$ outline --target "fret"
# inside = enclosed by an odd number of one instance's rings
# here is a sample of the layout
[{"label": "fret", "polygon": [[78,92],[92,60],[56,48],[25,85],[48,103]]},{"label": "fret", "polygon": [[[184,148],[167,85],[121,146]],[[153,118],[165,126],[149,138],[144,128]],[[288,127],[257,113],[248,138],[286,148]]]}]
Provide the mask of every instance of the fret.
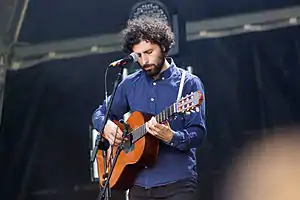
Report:
[{"label": "fret", "polygon": [[172,104],[169,108],[169,116],[173,115],[173,106]]},{"label": "fret", "polygon": [[146,134],[146,127],[144,123],[143,125],[138,128],[131,133],[133,138],[133,143],[140,139],[141,138]]},{"label": "fret", "polygon": [[139,129],[135,130],[132,134],[131,132],[132,136],[133,141],[134,141],[138,140],[139,134]]},{"label": "fret", "polygon": [[131,133],[132,135],[133,142],[137,141],[139,138],[141,134],[141,130],[140,127]]},{"label": "fret", "polygon": [[146,133],[146,125],[144,124],[140,127],[141,131],[140,137],[143,137]]},{"label": "fret", "polygon": [[155,117],[156,121],[159,121],[159,115],[158,115],[156,116]]},{"label": "fret", "polygon": [[139,126],[139,130],[138,139],[142,137],[144,134],[143,128],[144,126],[143,124],[140,128]]},{"label": "fret", "polygon": [[166,120],[172,115],[169,115],[166,109],[164,113],[165,115],[165,120]]},{"label": "fret", "polygon": [[175,113],[177,111],[176,104],[173,104],[173,112]]},{"label": "fret", "polygon": [[178,104],[173,104],[172,107],[172,114],[174,114],[177,110],[176,109],[176,105]]},{"label": "fret", "polygon": [[131,133],[132,135],[132,139],[133,141],[137,141],[138,137],[137,139],[137,134],[136,133],[138,132],[133,131],[135,132]]}]

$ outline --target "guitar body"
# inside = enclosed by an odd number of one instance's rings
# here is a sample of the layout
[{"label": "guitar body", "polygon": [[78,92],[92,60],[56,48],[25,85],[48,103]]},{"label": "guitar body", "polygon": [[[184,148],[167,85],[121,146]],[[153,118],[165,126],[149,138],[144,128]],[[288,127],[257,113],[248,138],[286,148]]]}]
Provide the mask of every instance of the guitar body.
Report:
[{"label": "guitar body", "polygon": [[[126,190],[133,186],[135,179],[137,175],[145,166],[150,167],[155,163],[157,158],[159,146],[159,140],[150,134],[146,134],[146,135],[135,142],[132,146],[129,151],[125,152],[123,149],[120,153],[116,163],[111,177],[109,183],[110,188],[117,189],[121,189]],[[148,121],[153,116],[144,114],[137,111],[132,113],[126,122],[129,124],[131,129],[133,130],[139,127]],[[104,167],[104,160],[102,154],[102,150],[99,150],[96,157],[98,168],[99,179],[99,183],[102,187],[104,179],[103,176],[105,174]],[[114,121],[123,132],[124,129],[124,125],[116,121]],[[113,147],[112,152],[113,158],[116,154],[117,147]],[[109,164],[107,174],[110,170],[110,166]]]}]

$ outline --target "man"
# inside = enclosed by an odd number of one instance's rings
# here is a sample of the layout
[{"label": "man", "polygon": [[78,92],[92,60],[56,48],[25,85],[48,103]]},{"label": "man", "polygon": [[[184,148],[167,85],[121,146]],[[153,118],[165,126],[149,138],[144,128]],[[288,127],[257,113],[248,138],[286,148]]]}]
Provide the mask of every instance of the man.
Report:
[{"label": "man", "polygon": [[[141,18],[128,21],[127,27],[122,31],[123,39],[123,50],[127,53],[133,52],[137,54],[140,70],[126,77],[120,84],[116,92],[109,117],[103,133],[111,145],[116,145],[120,144],[122,132],[118,128],[111,120],[120,120],[127,111],[137,111],[156,115],[176,101],[183,70],[177,67],[172,59],[166,55],[174,42],[174,35],[167,23],[154,18],[146,17],[139,17]],[[192,198],[197,188],[196,158],[195,153],[196,149],[201,143],[206,136],[205,117],[205,103],[204,99],[199,109],[195,112],[188,114],[178,114],[166,124],[159,124],[153,116],[146,124],[146,128],[148,132],[160,140],[158,157],[157,161],[153,167],[146,168],[141,171],[135,181],[135,185],[130,189],[129,196],[131,200],[146,199],[171,199],[169,200],[182,199],[187,200]],[[204,95],[204,91],[203,86],[199,78],[186,72],[182,94],[182,97],[192,92],[199,91]],[[106,110],[105,102],[93,113],[93,122],[96,129],[101,131]]]}]

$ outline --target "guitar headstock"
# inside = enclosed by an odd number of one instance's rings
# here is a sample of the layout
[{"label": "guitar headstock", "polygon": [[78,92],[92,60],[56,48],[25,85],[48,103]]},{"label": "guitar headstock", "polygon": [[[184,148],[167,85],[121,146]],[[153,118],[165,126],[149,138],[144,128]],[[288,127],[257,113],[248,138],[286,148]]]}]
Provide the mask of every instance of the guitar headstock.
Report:
[{"label": "guitar headstock", "polygon": [[203,100],[203,96],[200,91],[195,91],[197,92],[192,92],[192,93],[187,95],[184,97],[183,97],[176,103],[177,107],[177,112],[181,112],[183,113],[188,112],[195,108],[195,107],[200,106]]}]

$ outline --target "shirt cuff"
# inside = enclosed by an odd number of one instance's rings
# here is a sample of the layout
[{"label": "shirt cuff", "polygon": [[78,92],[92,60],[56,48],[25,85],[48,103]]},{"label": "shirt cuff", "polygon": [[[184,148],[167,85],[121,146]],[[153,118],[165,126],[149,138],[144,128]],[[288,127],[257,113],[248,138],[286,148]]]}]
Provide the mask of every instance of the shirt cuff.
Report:
[{"label": "shirt cuff", "polygon": [[168,142],[167,143],[168,145],[173,146],[177,146],[181,143],[184,138],[183,133],[179,131],[172,131],[173,135],[172,139]]}]

